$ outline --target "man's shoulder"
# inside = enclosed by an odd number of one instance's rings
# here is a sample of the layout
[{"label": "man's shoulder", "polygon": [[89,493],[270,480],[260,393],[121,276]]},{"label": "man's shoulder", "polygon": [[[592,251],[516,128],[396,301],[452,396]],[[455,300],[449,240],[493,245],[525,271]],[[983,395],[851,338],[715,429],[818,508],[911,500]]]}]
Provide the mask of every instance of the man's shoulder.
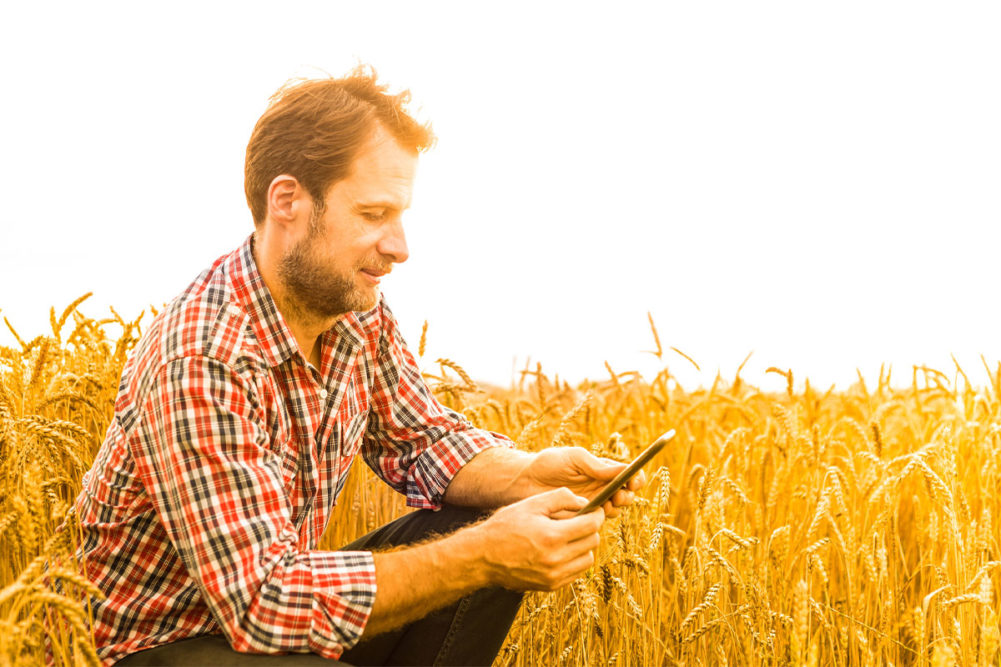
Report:
[{"label": "man's shoulder", "polygon": [[231,253],[219,258],[208,268],[200,273],[185,289],[159,312],[134,349],[123,373],[123,385],[130,380],[151,381],[153,376],[165,366],[176,360],[194,357],[208,359],[236,369],[261,356],[249,324],[250,316],[240,304],[234,291],[230,274]]}]

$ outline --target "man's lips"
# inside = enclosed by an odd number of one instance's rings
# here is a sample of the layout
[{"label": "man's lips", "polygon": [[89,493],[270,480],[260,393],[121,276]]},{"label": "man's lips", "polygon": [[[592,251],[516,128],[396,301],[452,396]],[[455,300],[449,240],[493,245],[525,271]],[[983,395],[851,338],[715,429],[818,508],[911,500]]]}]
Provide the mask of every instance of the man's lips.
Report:
[{"label": "man's lips", "polygon": [[361,273],[370,281],[374,284],[378,284],[382,276],[386,275],[391,271],[387,270],[383,270],[367,268],[362,268]]}]

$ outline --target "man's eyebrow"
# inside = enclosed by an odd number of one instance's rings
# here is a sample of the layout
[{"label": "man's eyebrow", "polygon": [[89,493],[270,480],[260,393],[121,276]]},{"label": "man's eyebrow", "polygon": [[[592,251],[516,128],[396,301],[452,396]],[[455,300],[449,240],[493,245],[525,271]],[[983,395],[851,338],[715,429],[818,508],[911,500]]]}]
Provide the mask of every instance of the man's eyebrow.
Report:
[{"label": "man's eyebrow", "polygon": [[355,202],[355,207],[360,209],[365,208],[383,208],[397,210],[405,210],[410,207],[410,202],[407,203],[401,207],[397,201],[393,200],[360,200]]}]

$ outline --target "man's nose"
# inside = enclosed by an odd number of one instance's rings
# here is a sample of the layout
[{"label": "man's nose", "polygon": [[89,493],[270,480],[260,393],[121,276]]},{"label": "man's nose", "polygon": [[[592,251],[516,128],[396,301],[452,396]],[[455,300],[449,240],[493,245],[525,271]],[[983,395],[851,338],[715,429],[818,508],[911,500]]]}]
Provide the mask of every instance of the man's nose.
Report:
[{"label": "man's nose", "polygon": [[388,228],[386,233],[379,242],[378,251],[384,256],[391,258],[391,262],[398,263],[405,262],[409,256],[409,251],[401,221],[398,220]]}]

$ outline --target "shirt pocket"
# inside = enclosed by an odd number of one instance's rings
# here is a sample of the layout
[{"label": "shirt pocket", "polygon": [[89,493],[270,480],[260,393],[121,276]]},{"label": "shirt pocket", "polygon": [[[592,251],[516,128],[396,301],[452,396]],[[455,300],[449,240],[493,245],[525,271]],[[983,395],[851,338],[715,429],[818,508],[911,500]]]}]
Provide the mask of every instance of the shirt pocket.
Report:
[{"label": "shirt pocket", "polygon": [[357,454],[361,446],[368,422],[368,412],[366,410],[351,414],[346,415],[341,423],[340,434],[340,453],[341,457],[352,458]]},{"label": "shirt pocket", "polygon": [[337,437],[339,441],[340,457],[345,458],[352,458],[357,454],[367,427],[369,407],[367,402],[357,389],[357,380],[353,378],[348,387],[342,403],[339,407],[336,421],[337,427]]}]

